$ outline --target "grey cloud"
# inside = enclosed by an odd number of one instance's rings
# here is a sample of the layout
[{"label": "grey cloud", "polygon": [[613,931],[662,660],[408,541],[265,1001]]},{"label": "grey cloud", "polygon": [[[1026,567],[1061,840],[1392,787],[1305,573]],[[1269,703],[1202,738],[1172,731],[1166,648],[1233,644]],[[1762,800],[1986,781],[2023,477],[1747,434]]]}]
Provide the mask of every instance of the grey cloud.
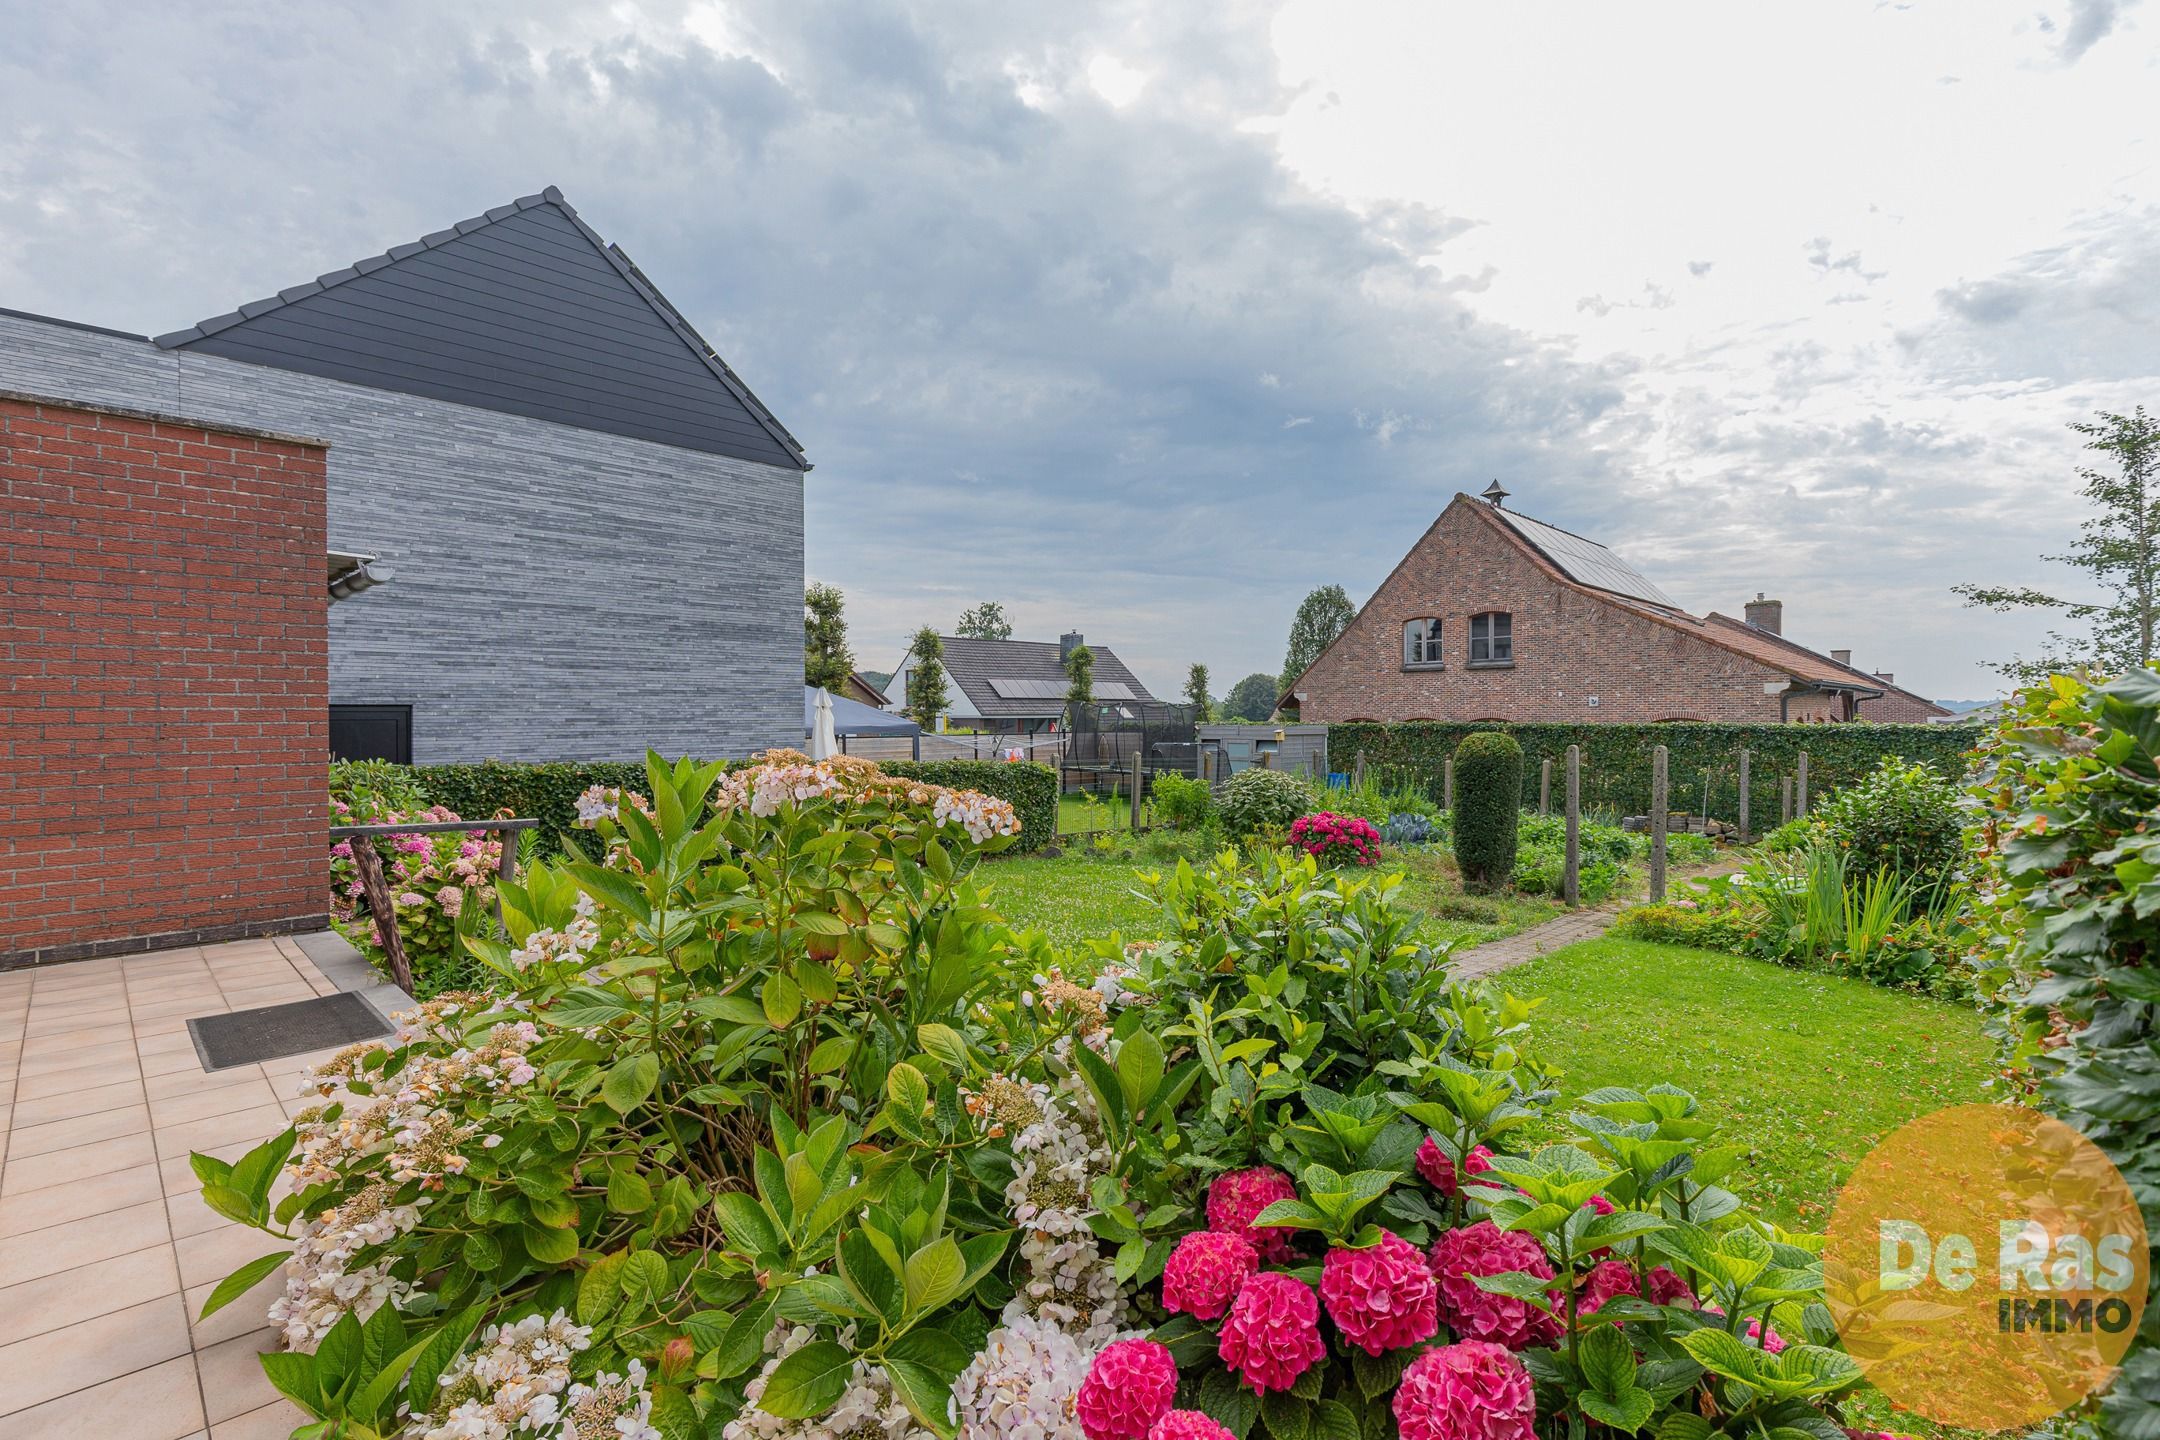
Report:
[{"label": "grey cloud", "polygon": [[2073,63],[2113,31],[2120,15],[2135,0],[2070,0],[2068,21],[2062,29],[2059,52],[2065,63]]}]

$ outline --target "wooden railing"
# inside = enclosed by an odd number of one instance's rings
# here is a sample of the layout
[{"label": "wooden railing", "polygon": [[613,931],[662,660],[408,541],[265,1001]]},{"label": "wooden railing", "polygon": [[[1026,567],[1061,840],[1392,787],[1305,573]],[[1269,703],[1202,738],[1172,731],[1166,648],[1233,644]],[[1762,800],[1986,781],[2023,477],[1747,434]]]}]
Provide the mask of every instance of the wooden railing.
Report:
[{"label": "wooden railing", "polygon": [[[329,832],[331,844],[353,840],[352,857],[377,932],[378,940],[388,960],[394,981],[409,995],[413,993],[413,976],[395,920],[395,902],[373,843],[375,839],[407,835],[502,832],[497,874],[498,883],[515,879],[517,858],[516,832],[537,829],[541,822],[535,818],[498,818],[485,820],[331,826]],[[496,921],[501,924],[501,903],[498,889]]]}]

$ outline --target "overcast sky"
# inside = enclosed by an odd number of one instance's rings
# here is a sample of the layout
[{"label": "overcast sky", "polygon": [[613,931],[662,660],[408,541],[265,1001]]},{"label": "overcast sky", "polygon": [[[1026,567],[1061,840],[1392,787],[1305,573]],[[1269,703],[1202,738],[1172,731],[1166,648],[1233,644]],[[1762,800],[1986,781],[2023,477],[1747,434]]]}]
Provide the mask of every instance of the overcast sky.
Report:
[{"label": "overcast sky", "polygon": [[1500,477],[1521,510],[1607,541],[1688,607],[1733,612],[1758,588],[1785,599],[1787,633],[1945,698],[1993,694],[1985,661],[2035,646],[2044,624],[1960,609],[1956,581],[2051,584],[2076,523],[2073,420],[2160,396],[2160,9],[2122,0],[1519,5],[1292,3],[616,3],[118,4],[10,5],[0,61],[0,305],[157,334],[554,184],[657,282],[807,446],[808,572],[845,588],[859,662],[889,669],[908,631],[996,598],[1035,639],[1079,627],[1171,694],[1196,658],[1228,684],[1281,663],[1290,613],[1311,586],[1336,581],[1361,602],[1453,494]]}]

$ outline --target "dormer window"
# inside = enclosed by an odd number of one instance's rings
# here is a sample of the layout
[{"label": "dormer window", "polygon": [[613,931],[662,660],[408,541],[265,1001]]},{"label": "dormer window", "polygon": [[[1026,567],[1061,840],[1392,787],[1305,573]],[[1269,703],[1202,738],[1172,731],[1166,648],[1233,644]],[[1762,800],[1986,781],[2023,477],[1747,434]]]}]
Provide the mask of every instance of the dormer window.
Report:
[{"label": "dormer window", "polygon": [[1513,664],[1511,614],[1507,612],[1487,612],[1470,617],[1469,663],[1473,666],[1503,666]]},{"label": "dormer window", "polygon": [[1420,618],[1406,621],[1403,628],[1402,664],[1406,668],[1437,668],[1443,664],[1442,633],[1442,620],[1438,618]]}]

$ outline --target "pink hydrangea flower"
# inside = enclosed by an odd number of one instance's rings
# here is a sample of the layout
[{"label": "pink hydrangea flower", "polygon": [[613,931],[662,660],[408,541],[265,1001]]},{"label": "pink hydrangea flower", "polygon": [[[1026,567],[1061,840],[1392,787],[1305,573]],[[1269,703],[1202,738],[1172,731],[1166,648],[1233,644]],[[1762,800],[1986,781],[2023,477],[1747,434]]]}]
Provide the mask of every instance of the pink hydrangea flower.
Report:
[{"label": "pink hydrangea flower", "polygon": [[1146,1440],[1236,1440],[1232,1433],[1201,1411],[1173,1409],[1161,1417],[1150,1430]]},{"label": "pink hydrangea flower", "polygon": [[1210,1187],[1206,1209],[1209,1230],[1241,1236],[1254,1247],[1263,1263],[1274,1263],[1289,1259],[1292,1253],[1294,1231],[1283,1227],[1254,1228],[1250,1222],[1274,1201],[1296,1198],[1296,1187],[1288,1175],[1277,1169],[1263,1166],[1232,1172],[1217,1177]]},{"label": "pink hydrangea flower", "polygon": [[1424,1352],[1407,1367],[1392,1402],[1402,1440],[1533,1440],[1535,1409],[1532,1381],[1522,1364],[1501,1345],[1470,1340]]},{"label": "pink hydrangea flower", "polygon": [[1202,1320],[1217,1320],[1226,1312],[1241,1286],[1258,1270],[1261,1258],[1253,1246],[1240,1235],[1216,1231],[1197,1231],[1183,1237],[1167,1259],[1163,1275],[1163,1305],[1172,1312],[1183,1312]]},{"label": "pink hydrangea flower", "polygon": [[1433,1245],[1429,1258],[1439,1291],[1439,1316],[1460,1336],[1494,1342],[1513,1350],[1549,1345],[1558,1339],[1562,1329],[1555,1317],[1522,1300],[1481,1290],[1471,1278],[1520,1270],[1548,1280],[1555,1274],[1538,1240],[1524,1233],[1503,1231],[1488,1219],[1443,1234]]},{"label": "pink hydrangea flower", "polygon": [[1575,1293],[1578,1314],[1587,1316],[1596,1313],[1606,1301],[1621,1295],[1639,1297],[1640,1291],[1633,1270],[1622,1260],[1606,1260],[1592,1267]]},{"label": "pink hydrangea flower", "polygon": [[1787,1341],[1776,1331],[1770,1328],[1766,1333],[1760,1320],[1749,1320],[1745,1330],[1745,1335],[1748,1340],[1756,1343],[1767,1353],[1775,1355],[1783,1351],[1786,1347]]},{"label": "pink hydrangea flower", "polygon": [[[1421,1144],[1416,1155],[1416,1167],[1420,1175],[1443,1194],[1453,1198],[1458,1192],[1457,1166],[1429,1134]],[[1464,1174],[1474,1175],[1490,1171],[1492,1152],[1487,1146],[1475,1146],[1465,1157],[1461,1169]]]},{"label": "pink hydrangea flower", "polygon": [[1696,1297],[1685,1281],[1667,1266],[1656,1266],[1649,1273],[1649,1298],[1654,1303],[1664,1305],[1682,1305],[1693,1306],[1696,1302]]},{"label": "pink hydrangea flower", "polygon": [[1425,1340],[1437,1331],[1437,1288],[1420,1250],[1391,1232],[1383,1231],[1379,1244],[1365,1249],[1332,1249],[1325,1259],[1320,1291],[1329,1315],[1348,1341],[1372,1355]]},{"label": "pink hydrangea flower", "polygon": [[1242,1286],[1219,1332],[1218,1355],[1225,1365],[1256,1392],[1288,1390],[1311,1365],[1325,1356],[1325,1346],[1318,1328],[1319,1304],[1311,1288],[1287,1274],[1272,1271],[1256,1274]]},{"label": "pink hydrangea flower", "polygon": [[1097,1355],[1075,1397],[1075,1411],[1087,1440],[1145,1440],[1154,1424],[1172,1408],[1177,1382],[1176,1365],[1168,1349],[1158,1342],[1142,1339],[1112,1341]]}]

